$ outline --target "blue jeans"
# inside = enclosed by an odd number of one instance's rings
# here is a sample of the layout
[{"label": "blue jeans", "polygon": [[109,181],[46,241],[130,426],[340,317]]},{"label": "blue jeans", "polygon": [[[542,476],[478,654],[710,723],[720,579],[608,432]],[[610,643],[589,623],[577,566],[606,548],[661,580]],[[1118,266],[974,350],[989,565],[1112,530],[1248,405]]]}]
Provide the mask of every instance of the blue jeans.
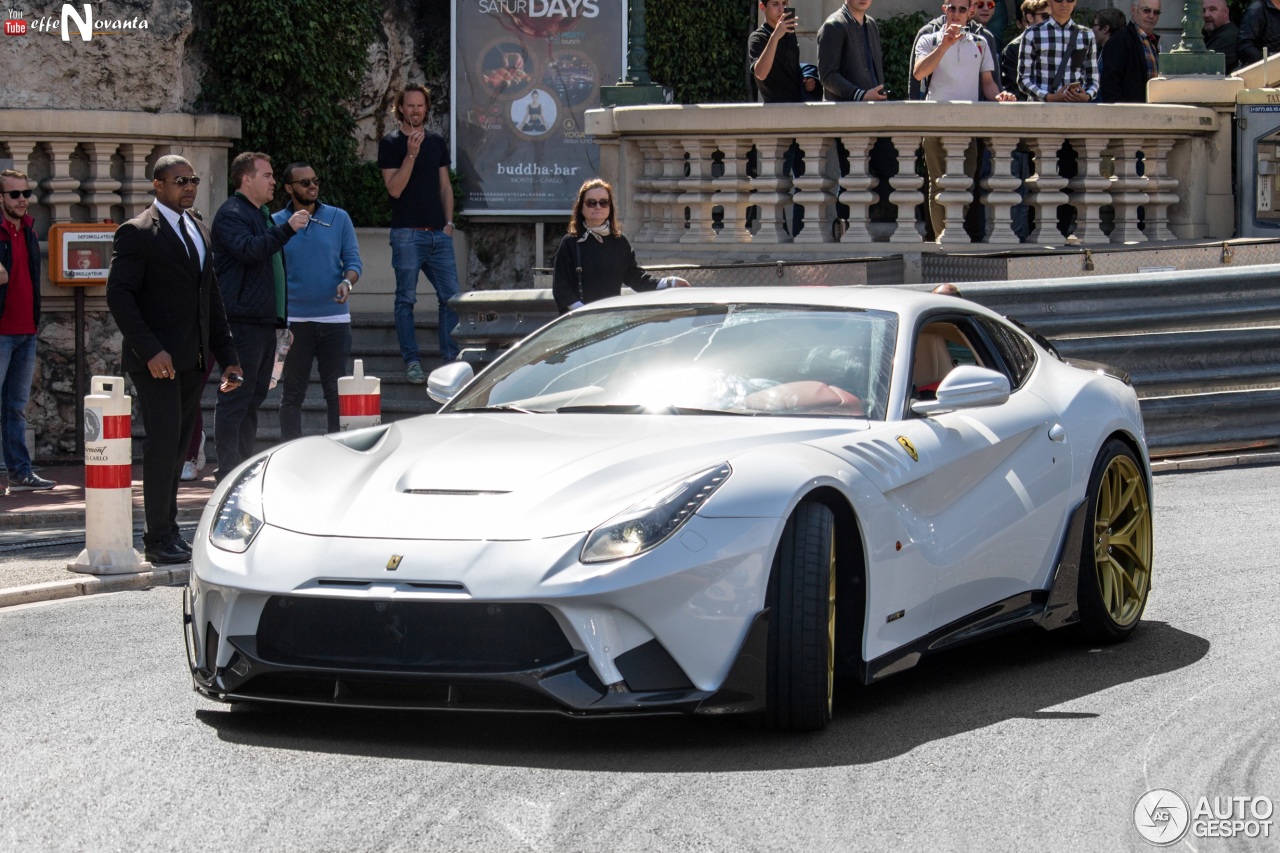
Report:
[{"label": "blue jeans", "polygon": [[442,231],[422,231],[411,228],[392,228],[389,233],[396,283],[394,316],[398,340],[403,360],[407,364],[421,360],[415,334],[414,315],[419,271],[424,272],[435,290],[439,305],[439,340],[442,357],[446,362],[457,359],[459,349],[452,339],[452,332],[458,323],[458,317],[447,301],[460,293],[452,238]]},{"label": "blue jeans", "polygon": [[25,436],[26,424],[25,410],[28,403],[34,372],[36,352],[36,335],[0,335],[0,377],[4,381],[0,393],[0,435],[3,441],[3,458],[10,480],[27,477],[32,473],[30,455]]}]

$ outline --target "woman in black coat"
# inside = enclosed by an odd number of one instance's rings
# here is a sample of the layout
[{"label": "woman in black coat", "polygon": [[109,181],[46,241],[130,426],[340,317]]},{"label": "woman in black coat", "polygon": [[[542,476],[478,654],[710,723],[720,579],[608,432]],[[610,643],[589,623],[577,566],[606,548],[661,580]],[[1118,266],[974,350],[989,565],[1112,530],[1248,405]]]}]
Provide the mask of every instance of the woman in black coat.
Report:
[{"label": "woman in black coat", "polygon": [[579,190],[568,229],[556,254],[553,267],[553,294],[560,313],[565,313],[597,300],[619,295],[624,284],[635,291],[649,291],[675,286],[690,286],[685,279],[673,276],[655,277],[638,266],[634,251],[617,224],[613,191],[610,183],[598,178],[586,180]]}]

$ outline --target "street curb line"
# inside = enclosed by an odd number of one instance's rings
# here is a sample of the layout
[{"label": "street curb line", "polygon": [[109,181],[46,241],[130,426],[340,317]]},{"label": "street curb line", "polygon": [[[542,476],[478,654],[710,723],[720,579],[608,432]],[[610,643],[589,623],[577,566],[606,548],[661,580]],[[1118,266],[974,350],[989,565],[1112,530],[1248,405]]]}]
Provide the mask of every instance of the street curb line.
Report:
[{"label": "street curb line", "polygon": [[1280,451],[1268,451],[1260,452],[1255,451],[1233,454],[1211,455],[1181,458],[1171,458],[1151,462],[1152,473],[1165,473],[1181,471],[1200,471],[1242,466],[1273,464],[1280,463]]},{"label": "street curb line", "polygon": [[0,590],[0,608],[32,603],[128,590],[142,589],[187,582],[190,575],[190,566],[171,569],[158,569],[151,571],[115,575],[87,576],[81,579],[54,581]]},{"label": "street curb line", "polygon": [[[77,508],[73,510],[52,510],[37,512],[0,512],[0,530],[9,530],[26,528],[31,529],[65,526],[72,524],[83,526],[85,518],[85,508]],[[178,524],[197,523],[203,515],[204,507],[195,510],[187,509],[180,509],[177,518]]]}]

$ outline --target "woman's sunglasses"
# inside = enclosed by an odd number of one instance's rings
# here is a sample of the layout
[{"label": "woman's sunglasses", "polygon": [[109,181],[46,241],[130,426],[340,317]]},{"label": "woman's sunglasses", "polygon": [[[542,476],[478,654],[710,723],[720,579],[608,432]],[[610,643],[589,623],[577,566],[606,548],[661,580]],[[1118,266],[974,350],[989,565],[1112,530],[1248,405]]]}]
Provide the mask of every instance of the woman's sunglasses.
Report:
[{"label": "woman's sunglasses", "polygon": [[584,207],[593,208],[610,208],[610,203],[608,199],[598,199],[588,198],[583,201]]}]

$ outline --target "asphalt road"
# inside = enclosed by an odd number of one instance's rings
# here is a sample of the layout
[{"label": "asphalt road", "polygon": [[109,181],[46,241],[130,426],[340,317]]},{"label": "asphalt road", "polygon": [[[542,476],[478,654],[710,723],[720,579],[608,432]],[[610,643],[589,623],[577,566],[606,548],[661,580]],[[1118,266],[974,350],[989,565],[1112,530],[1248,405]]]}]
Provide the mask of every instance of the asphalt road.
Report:
[{"label": "asphalt road", "polygon": [[[180,630],[180,590],[171,587],[0,610],[0,850],[732,850],[1151,850],[1134,827],[1134,805],[1150,788],[1172,788],[1195,806],[1199,797],[1280,797],[1280,668],[1274,663],[1280,630],[1280,522],[1275,521],[1276,467],[1161,475],[1155,481],[1157,572],[1144,626],[1124,645],[1090,649],[1035,630],[946,654],[874,687],[841,690],[834,724],[823,734],[804,736],[763,733],[723,720],[673,718],[582,722],[552,717],[229,708],[200,699],[190,691]],[[1274,815],[1269,838],[1185,838],[1174,851],[1280,849]]]}]

